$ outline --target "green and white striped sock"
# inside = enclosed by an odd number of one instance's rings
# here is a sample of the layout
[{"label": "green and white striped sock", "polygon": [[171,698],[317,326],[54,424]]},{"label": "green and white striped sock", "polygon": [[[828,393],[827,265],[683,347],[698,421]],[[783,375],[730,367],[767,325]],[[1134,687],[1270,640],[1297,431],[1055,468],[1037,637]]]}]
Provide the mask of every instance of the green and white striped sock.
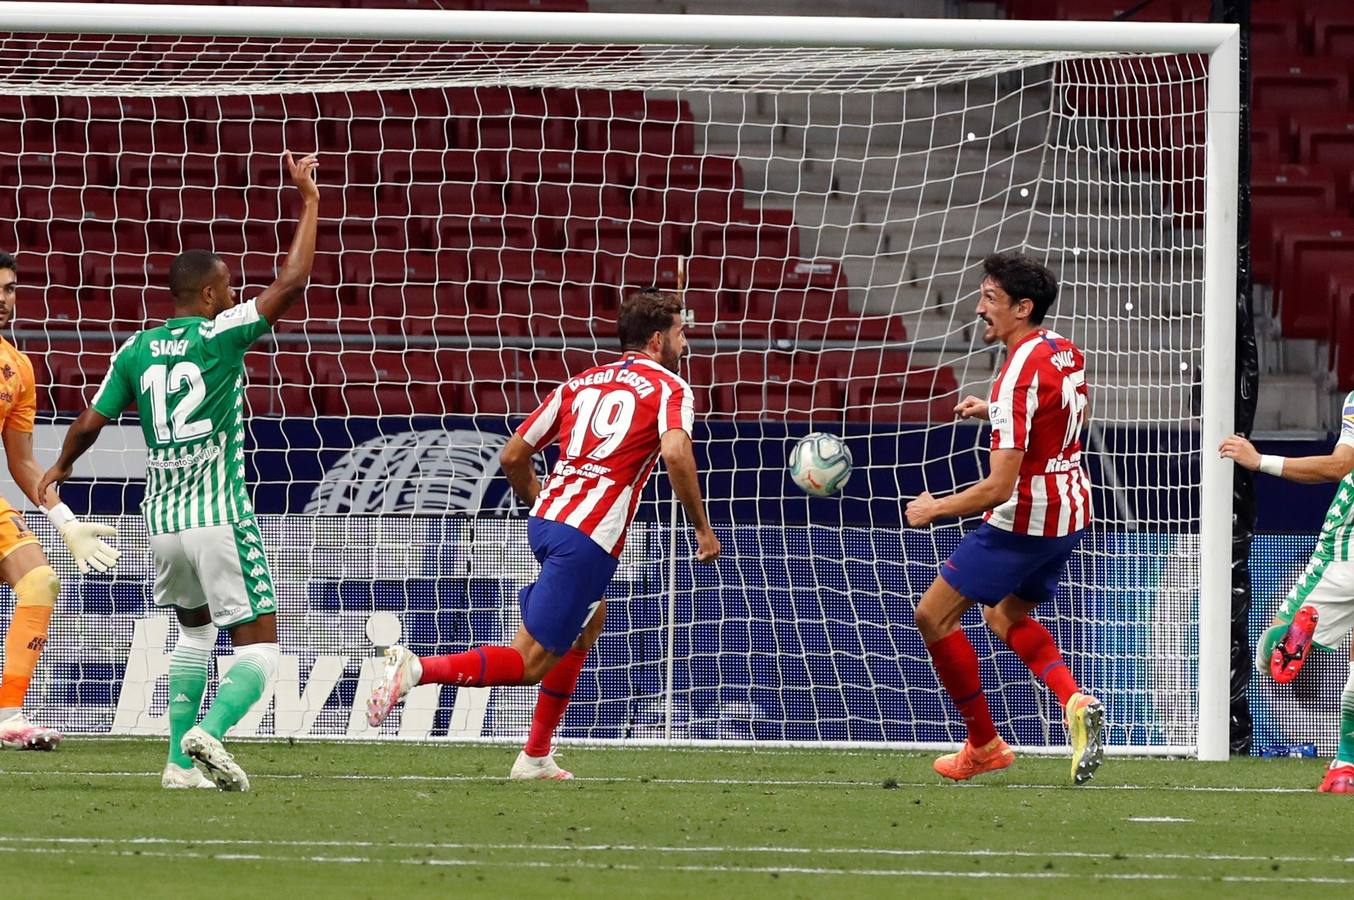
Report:
[{"label": "green and white striped sock", "polygon": [[230,728],[238,722],[263,695],[269,679],[277,668],[279,649],[276,643],[258,643],[239,648],[236,661],[221,679],[215,700],[200,726],[219,741]]},{"label": "green and white striped sock", "polygon": [[169,693],[168,714],[170,733],[168,762],[180,768],[190,768],[194,763],[180,751],[179,745],[183,736],[196,722],[207,681],[209,668],[218,632],[214,625],[209,624],[201,626],[180,626],[180,636],[170,656],[168,684]]}]

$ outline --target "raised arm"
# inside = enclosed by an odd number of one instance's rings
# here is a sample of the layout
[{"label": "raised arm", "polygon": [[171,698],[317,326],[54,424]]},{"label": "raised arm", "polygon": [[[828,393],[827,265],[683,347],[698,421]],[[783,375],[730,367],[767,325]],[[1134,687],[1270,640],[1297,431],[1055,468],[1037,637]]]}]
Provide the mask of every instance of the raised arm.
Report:
[{"label": "raised arm", "polygon": [[1354,446],[1344,442],[1338,443],[1330,454],[1304,457],[1286,457],[1274,455],[1261,455],[1247,439],[1238,435],[1226,437],[1220,446],[1219,455],[1223,458],[1232,459],[1239,465],[1252,471],[1258,471],[1299,483],[1310,484],[1340,481],[1354,469]]},{"label": "raised arm", "polygon": [[300,192],[302,199],[302,208],[287,256],[273,283],[256,298],[256,306],[260,315],[272,325],[281,319],[302,295],[310,277],[315,251],[319,194],[315,176],[318,163],[316,155],[311,154],[296,162],[289,151],[283,155],[292,180]]},{"label": "raised arm", "polygon": [[679,427],[665,431],[661,439],[661,451],[673,489],[695,529],[698,543],[697,561],[710,562],[717,558],[721,551],[720,543],[710,525],[704,508],[691,438],[687,432]]}]

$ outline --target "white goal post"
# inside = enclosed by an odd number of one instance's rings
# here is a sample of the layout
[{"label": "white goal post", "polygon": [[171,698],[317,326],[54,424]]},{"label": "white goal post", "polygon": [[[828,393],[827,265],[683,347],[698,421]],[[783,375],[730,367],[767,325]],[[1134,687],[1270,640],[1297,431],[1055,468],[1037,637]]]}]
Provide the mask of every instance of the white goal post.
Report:
[{"label": "white goal post", "polygon": [[[663,258],[692,254],[693,380],[711,415],[707,488],[729,554],[714,577],[691,570],[682,526],[666,488],[649,489],[616,596],[645,595],[645,613],[620,611],[585,675],[589,719],[568,738],[924,746],[954,740],[943,695],[894,617],[954,535],[914,538],[881,510],[918,484],[944,491],[972,480],[982,437],[942,419],[944,403],[991,380],[993,356],[972,341],[973,266],[994,249],[1021,249],[1047,261],[1064,282],[1054,325],[1082,344],[1103,376],[1104,415],[1088,439],[1108,523],[1083,553],[1060,643],[1122,712],[1112,751],[1228,757],[1232,467],[1211,452],[1233,428],[1240,33],[1235,25],[522,13],[0,2],[0,85],[30,128],[0,155],[15,177],[19,267],[47,265],[45,317],[26,327],[22,296],[16,343],[43,361],[53,396],[37,446],[50,454],[85,387],[85,366],[138,324],[120,311],[126,257],[172,249],[167,234],[222,241],[227,218],[244,244],[231,258],[251,287],[289,235],[289,197],[277,201],[277,160],[250,158],[300,134],[338,140],[345,187],[324,189],[334,280],[320,282],[304,322],[271,345],[297,366],[273,365],[256,407],[260,518],[285,614],[289,589],[308,612],[285,630],[296,643],[274,706],[245,723],[266,733],[367,736],[349,709],[371,677],[358,645],[383,641],[390,611],[428,624],[430,648],[498,641],[513,621],[514,590],[484,584],[530,562],[515,518],[417,502],[488,489],[455,481],[457,466],[493,458],[497,438],[465,442],[487,422],[515,423],[532,385],[608,349],[589,323],[618,286],[671,282]],[[84,583],[54,558],[67,586],[33,690],[39,711],[72,732],[157,732],[163,711],[164,613],[123,601],[116,585],[147,580],[132,450],[107,450],[78,476],[96,513],[119,516],[129,551],[116,581]],[[424,696],[395,728],[404,735],[514,736],[532,693]],[[799,497],[782,473],[787,442],[813,425],[856,441],[857,475],[838,506]],[[1021,724],[1030,750],[1063,741],[1045,700],[1022,701],[997,719]],[[1120,108],[1124,84],[1199,101]],[[410,506],[361,479],[376,466],[389,486],[402,465]],[[441,177],[419,181],[416,158],[431,135]],[[162,183],[158,153],[204,157]],[[510,299],[507,257],[522,252],[530,275]],[[158,281],[148,263],[139,308],[152,317]],[[238,188],[244,217],[207,210]],[[73,215],[57,209],[67,187],[92,206]],[[480,352],[537,365],[535,381]],[[400,106],[408,96],[445,101],[442,111]],[[351,619],[358,582],[372,582],[362,615]],[[1116,621],[1121,598],[1136,598],[1131,624]],[[389,286],[403,299],[393,311],[374,298]],[[643,700],[609,719],[621,692]],[[1133,672],[1118,672],[1115,654],[1132,654]],[[399,255],[393,283],[379,259]],[[666,156],[695,168],[687,183]],[[499,241],[475,255],[487,228]],[[999,667],[997,688],[1020,678]],[[268,224],[268,247],[250,223]],[[855,364],[875,366],[868,386]]]}]

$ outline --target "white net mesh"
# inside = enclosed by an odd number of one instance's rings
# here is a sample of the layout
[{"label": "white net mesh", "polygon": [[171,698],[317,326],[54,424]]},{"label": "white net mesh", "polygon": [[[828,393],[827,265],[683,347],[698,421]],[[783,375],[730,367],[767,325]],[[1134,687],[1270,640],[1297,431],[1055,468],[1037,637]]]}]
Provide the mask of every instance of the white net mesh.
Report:
[{"label": "white net mesh", "polygon": [[[912,624],[912,607],[961,529],[904,529],[900,498],[972,484],[985,464],[986,432],[952,421],[958,396],[986,392],[1001,358],[973,335],[979,260],[993,250],[1022,249],[1050,263],[1065,285],[1050,324],[1086,350],[1093,405],[1087,452],[1098,517],[1046,618],[1081,681],[1106,699],[1116,746],[1191,747],[1196,737],[1199,355],[1202,344],[1201,196],[1205,63],[1198,58],[953,51],[557,46],[12,35],[0,42],[0,107],[12,125],[0,135],[0,244],[17,247],[22,287],[16,342],[34,358],[45,400],[37,446],[50,450],[100,380],[115,340],[169,314],[166,267],[180,249],[211,247],[227,260],[245,298],[268,283],[291,234],[294,198],[282,185],[281,149],[321,152],[320,246],[305,306],[248,357],[251,481],[278,593],[284,664],[277,701],[240,727],[265,733],[366,734],[360,703],[392,612],[403,640],[424,654],[506,641],[517,624],[516,593],[536,569],[495,459],[509,428],[564,376],[613,355],[613,321],[621,287],[674,284],[676,255],[689,257],[692,359],[706,497],[727,552],[716,569],[696,568],[663,478],[650,487],[612,590],[611,616],[560,733],[566,738],[936,742],[956,739],[959,728]],[[114,576],[77,578],[71,570],[30,701],[42,721],[77,732],[162,729],[170,617],[150,605],[150,561],[137,509],[144,463],[136,423],[123,419],[64,494],[78,510],[121,517],[124,560]],[[525,731],[534,690],[424,691],[386,731],[463,737],[517,737]],[[1014,656],[971,627],[1002,732],[1026,746],[1063,741],[1058,711]],[[785,477],[787,447],[809,429],[844,434],[857,468],[841,499],[808,501]],[[65,550],[45,539],[60,569]]]}]

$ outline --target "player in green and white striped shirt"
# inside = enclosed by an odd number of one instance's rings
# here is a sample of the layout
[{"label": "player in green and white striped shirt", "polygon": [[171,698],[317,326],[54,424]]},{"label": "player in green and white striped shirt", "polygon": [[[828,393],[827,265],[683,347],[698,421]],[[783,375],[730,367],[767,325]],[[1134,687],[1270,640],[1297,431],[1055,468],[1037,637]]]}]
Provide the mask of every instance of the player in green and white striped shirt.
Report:
[{"label": "player in green and white striped shirt", "polygon": [[[155,604],[175,607],[181,631],[169,669],[170,746],[163,787],[218,787],[223,790],[248,790],[248,777],[221,744],[221,737],[259,700],[278,663],[274,589],[244,476],[244,354],[303,294],[313,264],[318,214],[315,155],[296,161],[289,152],[284,159],[304,202],[288,255],[274,282],[255,298],[238,305],[225,263],[212,253],[196,249],[179,254],[170,270],[170,289],[174,296],[175,318],[131,336],[115,353],[108,374],[90,406],[69,428],[58,461],[43,479],[38,494],[69,477],[76,460],[94,444],[102,428],[135,403],[148,450],[146,493],[141,504],[156,565]],[[230,631],[236,662],[220,680],[216,699],[199,726],[195,724],[219,627]],[[194,761],[210,781],[193,771]]]},{"label": "player in green and white striped shirt", "polygon": [[[1223,440],[1219,454],[1248,469],[1303,483],[1339,482],[1308,565],[1278,610],[1276,618],[1257,646],[1256,668],[1282,684],[1294,680],[1311,645],[1332,651],[1354,627],[1354,391],[1344,398],[1340,436],[1330,455],[1292,458],[1259,454],[1248,440],[1236,435]],[[1349,677],[1342,693],[1338,751],[1319,788],[1321,792],[1354,793],[1354,656],[1352,652]]]}]

